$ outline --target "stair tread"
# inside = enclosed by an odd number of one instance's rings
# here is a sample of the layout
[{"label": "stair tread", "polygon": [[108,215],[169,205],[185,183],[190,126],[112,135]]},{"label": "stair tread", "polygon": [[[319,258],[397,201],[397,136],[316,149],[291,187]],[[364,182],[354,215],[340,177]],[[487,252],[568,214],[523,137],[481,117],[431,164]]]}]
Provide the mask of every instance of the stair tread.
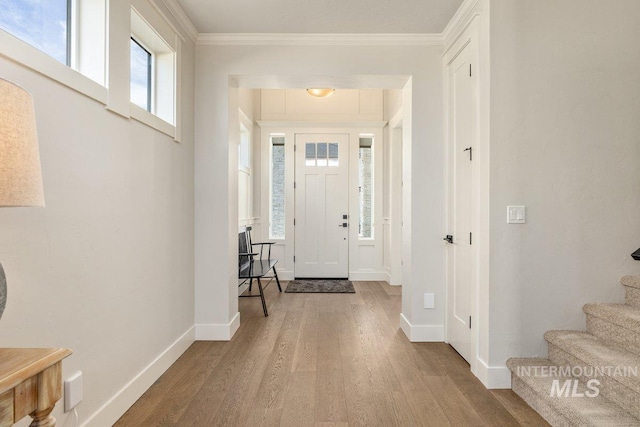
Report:
[{"label": "stair tread", "polygon": [[[559,367],[548,359],[536,358],[512,358],[507,361],[507,365],[512,372],[516,376],[528,386],[542,399],[573,425],[588,426],[640,426],[640,420],[622,409],[618,406],[601,395],[594,397],[566,397],[550,396],[553,380],[560,380],[561,384],[566,380],[572,380],[572,377],[521,375],[518,368],[529,367]],[[585,385],[580,382],[577,389],[580,394],[588,390]]]},{"label": "stair tread", "polygon": [[[546,340],[583,362],[585,366],[597,367],[628,368],[640,370],[640,356],[618,347],[612,346],[595,336],[585,332],[573,331],[549,331],[544,334]],[[612,378],[625,385],[634,391],[640,394],[640,376],[636,376],[631,373],[625,373],[618,371]]]},{"label": "stair tread", "polygon": [[588,314],[601,318],[609,322],[640,333],[640,308],[624,304],[611,304],[595,303],[593,304],[587,304],[583,307],[583,311]]},{"label": "stair tread", "polygon": [[621,280],[622,285],[635,288],[640,289],[640,276],[624,276]]}]

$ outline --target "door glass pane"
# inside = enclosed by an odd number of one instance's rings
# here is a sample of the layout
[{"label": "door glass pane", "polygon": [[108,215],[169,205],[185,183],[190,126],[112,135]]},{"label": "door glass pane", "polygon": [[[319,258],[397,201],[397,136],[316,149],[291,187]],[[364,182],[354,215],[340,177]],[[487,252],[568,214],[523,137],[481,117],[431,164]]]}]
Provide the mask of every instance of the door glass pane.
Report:
[{"label": "door glass pane", "polygon": [[308,166],[315,166],[316,164],[316,144],[314,143],[306,143],[305,146],[305,165]]},{"label": "door glass pane", "polygon": [[69,0],[1,0],[0,5],[0,28],[51,56],[64,64],[69,65],[68,52],[68,40],[69,24],[68,19],[69,13],[68,6]]},{"label": "door glass pane", "polygon": [[327,166],[327,143],[318,143],[317,146],[317,166]]},{"label": "door glass pane", "polygon": [[329,153],[328,151],[329,158],[328,162],[329,166],[333,166],[335,167],[339,166],[339,158],[338,160],[339,152],[339,147],[338,143],[329,143]]}]

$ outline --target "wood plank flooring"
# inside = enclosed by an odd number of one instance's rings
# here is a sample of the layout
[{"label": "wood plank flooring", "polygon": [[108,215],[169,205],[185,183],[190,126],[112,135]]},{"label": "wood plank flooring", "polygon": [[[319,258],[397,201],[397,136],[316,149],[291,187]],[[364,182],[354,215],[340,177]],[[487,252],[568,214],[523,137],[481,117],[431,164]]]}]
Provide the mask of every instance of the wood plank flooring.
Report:
[{"label": "wood plank flooring", "polygon": [[241,326],[231,342],[195,342],[180,358],[117,422],[116,426],[289,426],[340,427],[361,426],[549,426],[545,421],[510,390],[489,391],[471,374],[468,364],[446,343],[410,343],[399,327],[402,289],[379,282],[354,282],[356,294],[279,294],[275,285],[266,290],[269,317],[264,317],[259,299],[240,298]]}]

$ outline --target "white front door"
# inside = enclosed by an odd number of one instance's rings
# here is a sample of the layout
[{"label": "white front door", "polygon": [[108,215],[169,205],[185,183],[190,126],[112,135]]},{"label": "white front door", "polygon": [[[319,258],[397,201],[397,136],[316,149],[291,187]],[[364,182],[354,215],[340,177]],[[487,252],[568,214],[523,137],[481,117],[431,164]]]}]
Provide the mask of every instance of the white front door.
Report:
[{"label": "white front door", "polygon": [[342,134],[296,134],[295,140],[296,152],[295,183],[295,278],[348,278],[349,221],[348,212],[348,166],[349,136]]},{"label": "white front door", "polygon": [[449,148],[449,231],[453,237],[453,243],[449,244],[447,256],[448,274],[448,304],[447,337],[449,342],[467,361],[471,361],[472,313],[475,300],[472,247],[473,243],[472,222],[474,213],[472,183],[473,148],[476,134],[476,101],[474,77],[472,75],[473,49],[468,45],[449,66],[450,98],[450,112],[451,122],[449,128],[452,143]]}]

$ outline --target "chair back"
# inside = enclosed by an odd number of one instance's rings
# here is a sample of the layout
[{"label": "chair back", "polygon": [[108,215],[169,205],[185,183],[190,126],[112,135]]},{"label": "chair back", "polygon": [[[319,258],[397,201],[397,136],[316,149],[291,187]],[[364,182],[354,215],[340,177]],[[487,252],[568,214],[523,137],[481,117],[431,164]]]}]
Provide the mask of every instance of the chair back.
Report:
[{"label": "chair back", "polygon": [[247,231],[243,231],[238,234],[239,259],[239,271],[240,271],[248,267],[252,260],[252,256],[247,254],[251,253],[251,247],[249,239],[250,238],[247,234]]}]

